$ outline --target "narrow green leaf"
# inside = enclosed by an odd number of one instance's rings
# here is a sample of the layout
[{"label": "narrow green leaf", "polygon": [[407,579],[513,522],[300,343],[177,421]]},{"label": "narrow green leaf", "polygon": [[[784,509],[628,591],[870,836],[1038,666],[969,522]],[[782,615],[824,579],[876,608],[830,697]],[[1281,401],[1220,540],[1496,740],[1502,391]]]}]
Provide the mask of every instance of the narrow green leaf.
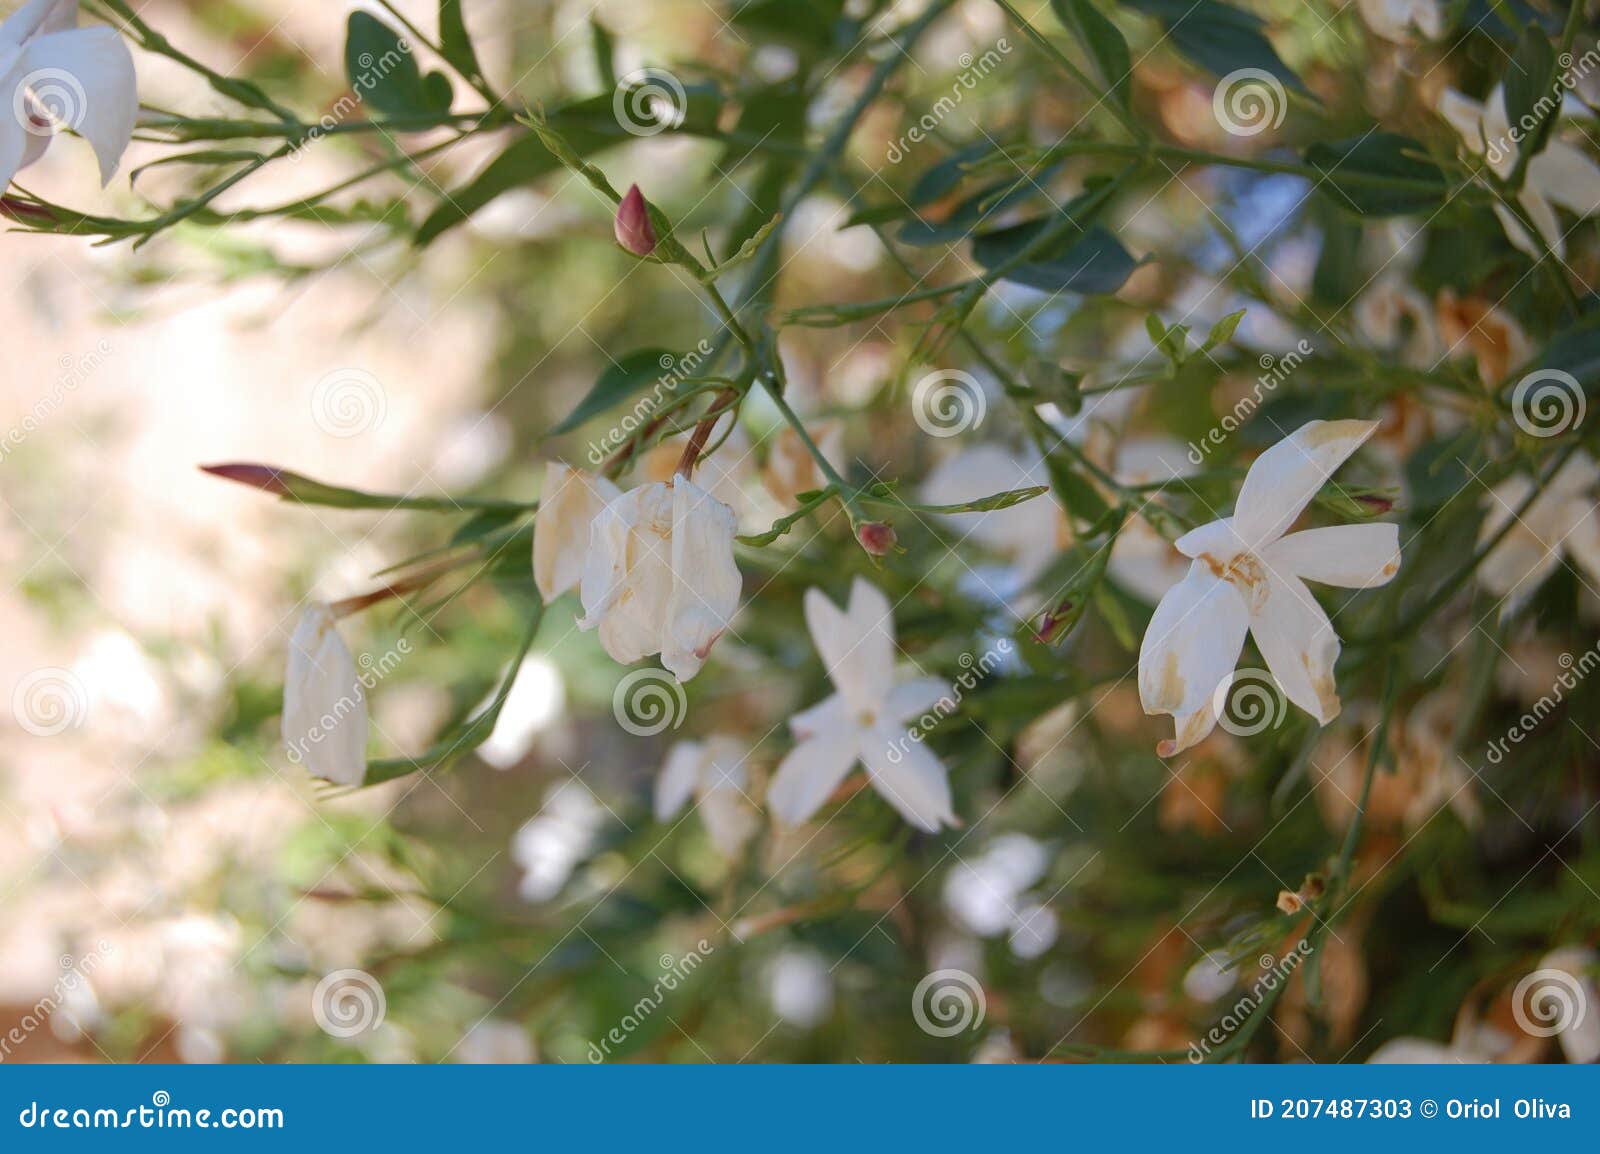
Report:
[{"label": "narrow green leaf", "polygon": [[1051,0],[1052,7],[1059,20],[1074,35],[1089,57],[1099,78],[1106,86],[1106,93],[1126,110],[1130,105],[1131,56],[1126,41],[1115,25],[1089,0]]},{"label": "narrow green leaf", "polygon": [[1504,75],[1504,97],[1509,123],[1521,136],[1515,147],[1519,156],[1535,156],[1545,147],[1557,120],[1563,97],[1562,87],[1557,83],[1555,50],[1548,36],[1536,24],[1529,24],[1524,30]]},{"label": "narrow green leaf", "polygon": [[[1002,279],[1047,292],[1073,292],[1087,294],[1108,294],[1116,292],[1143,262],[1132,257],[1110,231],[1095,224],[1062,251],[1012,268]],[[996,268],[1029,243],[1047,223],[1041,217],[977,237],[973,246],[973,259],[986,268]]]},{"label": "narrow green leaf", "polygon": [[1281,60],[1271,42],[1262,31],[1266,24],[1260,17],[1216,0],[1121,0],[1125,5],[1145,13],[1160,21],[1173,47],[1188,60],[1219,77],[1226,77],[1241,70],[1256,69],[1268,73],[1300,93],[1307,94],[1305,87],[1296,74]]},{"label": "narrow green leaf", "polygon": [[[1412,139],[1386,132],[1370,132],[1360,137],[1337,142],[1319,142],[1306,150],[1305,161],[1326,176],[1316,187],[1343,209],[1364,216],[1406,215],[1426,211],[1441,202],[1449,186],[1443,172],[1427,156],[1422,146]],[[1377,177],[1406,182],[1402,185],[1375,183],[1362,177]]]},{"label": "narrow green leaf", "polygon": [[673,374],[680,359],[677,354],[663,348],[642,348],[626,354],[618,363],[608,366],[572,412],[549,432],[552,436],[566,433],[658,382],[673,388],[679,378]]},{"label": "narrow green leaf", "polygon": [[476,53],[465,26],[462,11],[462,0],[440,0],[439,16],[440,45],[443,57],[465,77],[481,79],[483,74]]}]

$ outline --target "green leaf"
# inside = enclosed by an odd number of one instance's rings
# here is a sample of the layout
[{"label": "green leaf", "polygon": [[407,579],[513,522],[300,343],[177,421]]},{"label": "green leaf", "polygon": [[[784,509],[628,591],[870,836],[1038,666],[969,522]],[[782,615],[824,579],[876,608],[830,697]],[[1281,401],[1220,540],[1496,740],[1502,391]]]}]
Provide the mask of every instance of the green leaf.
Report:
[{"label": "green leaf", "polygon": [[1267,72],[1298,92],[1309,94],[1295,73],[1285,65],[1262,30],[1266,23],[1259,17],[1216,0],[1123,0],[1124,4],[1159,20],[1175,49],[1194,64],[1222,78],[1244,69],[1257,69]]},{"label": "green leaf", "polygon": [[626,354],[620,361],[606,368],[586,395],[572,412],[549,432],[553,436],[569,432],[593,417],[608,410],[647,388],[670,377],[675,381],[674,371],[679,362],[678,355],[663,348],[642,348]]},{"label": "green leaf", "polygon": [[905,505],[897,501],[889,502],[907,508],[912,508],[920,512],[945,515],[974,512],[991,512],[1011,507],[1050,492],[1050,486],[1040,485],[1004,491],[961,503],[944,505]]},{"label": "green leaf", "polygon": [[1051,0],[1051,5],[1058,19],[1076,38],[1092,61],[1098,77],[1106,86],[1107,94],[1126,110],[1130,103],[1129,87],[1132,64],[1128,46],[1120,31],[1090,0]]},{"label": "green leaf", "polygon": [[387,117],[427,116],[448,112],[451,101],[451,88],[448,78],[436,71],[424,79],[415,58],[412,45],[395,31],[366,12],[356,11],[349,16],[345,49],[346,72],[352,90],[361,101]]},{"label": "green leaf", "polygon": [[1200,352],[1207,352],[1231,340],[1246,313],[1246,309],[1242,308],[1223,317],[1214,325],[1201,346]]},{"label": "green leaf", "polygon": [[1523,134],[1517,148],[1519,155],[1534,156],[1545,147],[1554,128],[1562,101],[1562,88],[1557,82],[1555,50],[1549,38],[1537,25],[1529,24],[1524,30],[1504,76],[1504,96],[1509,122]]},{"label": "green leaf", "polygon": [[[1306,151],[1305,161],[1326,177],[1317,184],[1318,189],[1340,207],[1363,216],[1385,216],[1421,213],[1441,203],[1449,187],[1444,173],[1427,156],[1422,146],[1412,139],[1386,132],[1371,132],[1359,137],[1337,142],[1317,142]],[[1374,177],[1406,182],[1405,186],[1375,183],[1362,178]]]},{"label": "green leaf", "polygon": [[615,90],[617,83],[617,77],[615,69],[615,40],[611,33],[597,17],[591,16],[590,20],[594,54],[597,71],[602,87],[606,90]]},{"label": "green leaf", "polygon": [[439,11],[440,46],[443,57],[464,76],[481,80],[483,73],[464,23],[462,12],[462,0],[440,0]]},{"label": "green leaf", "polygon": [[[1073,292],[1087,294],[1107,294],[1116,292],[1142,262],[1132,257],[1111,232],[1098,224],[1079,235],[1063,250],[1012,268],[1002,279],[1047,292]],[[1048,218],[1038,218],[979,236],[973,244],[973,259],[986,268],[997,267],[1023,248],[1048,224]]]},{"label": "green leaf", "polygon": [[[451,191],[449,197],[430,214],[418,229],[414,243],[424,247],[505,192],[529,184],[561,167],[560,162],[532,132],[521,134],[498,156],[465,184]],[[576,126],[567,126],[566,113],[578,114],[597,101],[604,102],[609,117],[610,97],[580,103],[553,115],[552,120],[562,125],[567,141],[583,156],[617,142],[613,139]]]},{"label": "green leaf", "polygon": [[776,41],[795,49],[808,57],[822,55],[841,42],[852,43],[854,38],[848,39],[852,23],[844,16],[845,0],[751,0],[737,7],[731,21],[734,27],[744,29],[752,34],[752,39],[765,42]]},{"label": "green leaf", "polygon": [[1182,366],[1188,355],[1187,341],[1189,330],[1188,325],[1174,324],[1169,329],[1155,313],[1146,314],[1145,322],[1147,333],[1156,349],[1162,353],[1175,369]]},{"label": "green leaf", "polygon": [[1094,485],[1058,456],[1053,454],[1045,458],[1053,490],[1070,516],[1081,524],[1094,526],[1103,522],[1111,510]]}]

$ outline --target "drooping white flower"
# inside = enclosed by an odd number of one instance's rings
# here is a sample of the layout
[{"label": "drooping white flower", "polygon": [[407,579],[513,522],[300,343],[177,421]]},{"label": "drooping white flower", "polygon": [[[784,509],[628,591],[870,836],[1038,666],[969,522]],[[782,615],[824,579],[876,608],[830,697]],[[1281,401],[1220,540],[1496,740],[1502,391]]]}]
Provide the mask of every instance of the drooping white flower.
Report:
[{"label": "drooping white flower", "polygon": [[582,471],[557,462],[548,462],[545,469],[544,484],[534,522],[533,567],[536,584],[542,599],[547,603],[580,583],[594,519],[608,503],[621,495],[622,490],[607,478]]},{"label": "drooping white flower", "polygon": [[1180,552],[1193,559],[1188,574],[1161,599],[1144,636],[1139,661],[1140,698],[1146,712],[1174,715],[1177,739],[1159,744],[1159,756],[1171,756],[1201,741],[1216,726],[1216,691],[1233,672],[1248,630],[1285,696],[1325,724],[1340,712],[1333,671],[1341,645],[1327,616],[1303,582],[1309,580],[1350,588],[1369,588],[1389,582],[1399,566],[1398,527],[1387,523],[1345,525],[1285,534],[1333,472],[1376,428],[1375,421],[1312,421],[1261,455],[1250,467],[1232,516],[1200,526],[1175,542]]},{"label": "drooping white flower", "polygon": [[725,631],[738,605],[742,579],[732,553],[738,519],[732,509],[680,474],[668,483],[648,483],[629,490],[608,503],[594,519],[580,585],[584,614],[578,627],[599,630],[600,642],[612,658],[627,665],[659,652],[663,666],[684,682],[698,673],[713,643]]},{"label": "drooping white flower", "polygon": [[[1591,495],[1600,479],[1600,468],[1587,454],[1577,453],[1567,461],[1484,560],[1478,574],[1486,590],[1506,599],[1503,612],[1509,615],[1557,569],[1564,552],[1583,569],[1588,581],[1600,587],[1600,518]],[[1483,499],[1488,513],[1480,531],[1480,546],[1500,532],[1535,489],[1535,481],[1519,473],[1498,485]]]},{"label": "drooping white flower", "polygon": [[946,769],[925,744],[910,737],[907,724],[950,694],[949,686],[935,678],[897,679],[895,671],[895,637],[891,606],[881,590],[859,577],[854,581],[847,610],[840,610],[817,588],[808,589],[804,602],[807,627],[837,692],[790,719],[790,729],[799,744],[782,759],[767,796],[772,813],[785,825],[796,826],[814,814],[858,762],[865,766],[871,784],[908,822],[930,832],[956,823]]},{"label": "drooping white flower", "polygon": [[305,610],[290,640],[280,729],[291,757],[315,775],[346,786],[358,786],[365,778],[368,711],[356,663],[338,632],[335,618],[328,604],[312,603]]},{"label": "drooping white flower", "polygon": [[1437,39],[1444,34],[1444,9],[1440,0],[1358,0],[1357,7],[1364,21],[1373,32],[1389,41],[1402,44],[1409,43],[1418,31],[1427,39]]},{"label": "drooping white flower", "polygon": [[[1564,232],[1554,210],[1558,205],[1584,218],[1600,211],[1600,166],[1577,148],[1552,138],[1528,163],[1523,186],[1516,197],[1551,253],[1559,259],[1565,256]],[[1497,85],[1485,103],[1480,103],[1453,89],[1445,89],[1438,101],[1437,110],[1461,136],[1468,152],[1483,158],[1493,172],[1503,179],[1517,168],[1518,142],[1512,138],[1502,87]],[[1512,245],[1538,260],[1545,250],[1509,209],[1497,203],[1493,207]]]},{"label": "drooping white flower", "polygon": [[745,763],[749,752],[736,739],[723,735],[714,735],[703,741],[680,741],[669,752],[656,783],[654,805],[656,820],[665,822],[679,813],[692,797],[713,844],[725,858],[736,858],[759,823],[746,795],[748,776]]},{"label": "drooping white flower", "polygon": [[69,127],[89,142],[97,158],[102,184],[109,183],[131,138],[138,107],[136,79],[131,53],[120,35],[110,27],[77,28],[78,0],[31,0],[0,24],[0,192],[8,185],[18,171],[43,156],[57,127]]}]

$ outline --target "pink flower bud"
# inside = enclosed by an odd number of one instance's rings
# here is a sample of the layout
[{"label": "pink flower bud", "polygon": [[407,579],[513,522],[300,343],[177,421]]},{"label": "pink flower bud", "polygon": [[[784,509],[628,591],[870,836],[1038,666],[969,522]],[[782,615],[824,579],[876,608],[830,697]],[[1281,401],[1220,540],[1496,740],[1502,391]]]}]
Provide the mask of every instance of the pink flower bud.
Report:
[{"label": "pink flower bud", "polygon": [[650,220],[648,207],[637,185],[631,186],[619,204],[614,221],[614,231],[617,242],[623,249],[637,256],[647,256],[655,250],[657,238]]},{"label": "pink flower bud", "polygon": [[215,476],[281,496],[287,496],[290,490],[281,471],[271,466],[249,463],[228,463],[215,465],[200,466],[202,471]]},{"label": "pink flower bud", "polygon": [[857,528],[857,538],[863,549],[871,555],[879,557],[887,555],[897,542],[896,534],[889,524],[881,522],[863,522]]}]

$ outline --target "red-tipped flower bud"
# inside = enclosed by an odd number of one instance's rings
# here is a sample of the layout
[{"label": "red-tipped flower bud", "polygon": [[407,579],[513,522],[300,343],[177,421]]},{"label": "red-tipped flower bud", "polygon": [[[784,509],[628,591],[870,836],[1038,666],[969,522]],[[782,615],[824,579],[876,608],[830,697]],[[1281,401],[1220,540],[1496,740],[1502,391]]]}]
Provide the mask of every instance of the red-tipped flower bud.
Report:
[{"label": "red-tipped flower bud", "polygon": [[287,496],[290,490],[281,471],[271,466],[249,463],[227,463],[223,464],[200,466],[202,471],[221,478],[281,496]]},{"label": "red-tipped flower bud", "polygon": [[873,556],[879,557],[887,555],[896,544],[896,534],[889,524],[881,522],[863,522],[857,528],[856,534],[858,541],[866,552]]},{"label": "red-tipped flower bud", "polygon": [[657,244],[657,238],[650,220],[648,206],[637,185],[631,186],[619,204],[614,221],[614,231],[617,242],[623,249],[637,256],[643,257],[652,254]]}]

